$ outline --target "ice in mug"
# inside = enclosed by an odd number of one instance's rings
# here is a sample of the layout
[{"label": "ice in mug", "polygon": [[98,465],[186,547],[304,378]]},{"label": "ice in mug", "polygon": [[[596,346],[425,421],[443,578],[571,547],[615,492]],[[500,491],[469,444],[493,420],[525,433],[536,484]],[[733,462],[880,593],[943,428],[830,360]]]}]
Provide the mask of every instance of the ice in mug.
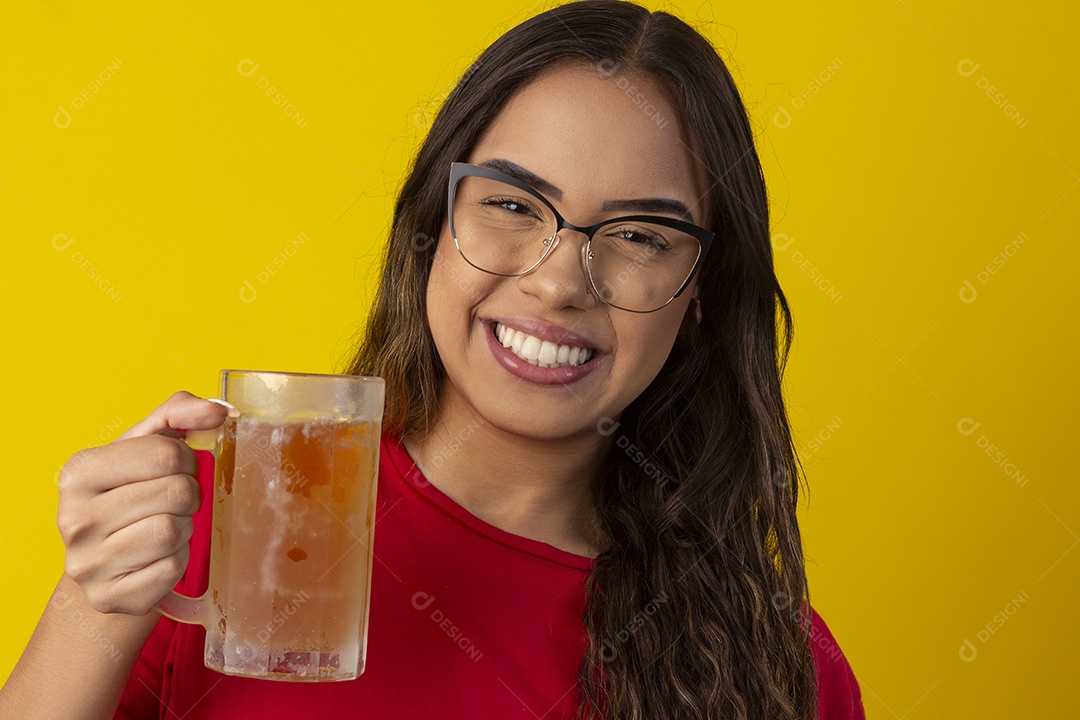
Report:
[{"label": "ice in mug", "polygon": [[379,423],[369,421],[313,419],[274,420],[249,413],[226,420],[216,467],[210,576],[211,599],[222,620],[208,631],[205,665],[228,674],[266,675],[285,680],[348,679],[363,671],[370,601],[370,548],[373,538],[379,438]]}]

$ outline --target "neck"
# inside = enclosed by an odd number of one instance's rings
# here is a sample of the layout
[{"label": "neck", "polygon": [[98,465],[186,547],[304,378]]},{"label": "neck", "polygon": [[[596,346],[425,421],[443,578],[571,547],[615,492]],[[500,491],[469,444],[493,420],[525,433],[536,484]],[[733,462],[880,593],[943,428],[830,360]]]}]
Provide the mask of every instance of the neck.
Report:
[{"label": "neck", "polygon": [[593,558],[601,551],[603,543],[598,527],[591,488],[610,446],[610,438],[595,432],[553,440],[523,437],[491,425],[460,399],[444,394],[439,416],[430,432],[402,437],[404,446],[427,480],[457,503],[481,519],[508,532],[546,543],[575,554]]}]

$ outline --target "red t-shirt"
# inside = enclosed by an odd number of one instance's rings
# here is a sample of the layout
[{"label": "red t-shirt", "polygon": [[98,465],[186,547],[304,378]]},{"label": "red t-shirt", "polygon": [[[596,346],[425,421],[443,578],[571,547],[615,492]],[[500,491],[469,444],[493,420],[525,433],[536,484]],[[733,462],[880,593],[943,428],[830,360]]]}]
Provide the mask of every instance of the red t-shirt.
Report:
[{"label": "red t-shirt", "polygon": [[[126,719],[274,718],[320,716],[402,720],[440,718],[518,718],[573,719],[578,701],[577,672],[587,644],[581,617],[585,603],[585,582],[594,561],[494,527],[470,513],[424,479],[398,438],[383,434],[380,455],[369,635],[365,671],[357,680],[325,683],[286,683],[227,676],[207,669],[203,663],[204,630],[162,618],[144,647],[126,687],[116,717]],[[864,720],[859,687],[849,665],[820,616],[812,612],[812,647],[818,670],[819,704],[821,720]],[[188,570],[176,589],[190,596],[200,596],[208,584],[210,528],[209,501],[196,514]],[[198,478],[205,498],[212,498],[213,456],[198,450]]]}]

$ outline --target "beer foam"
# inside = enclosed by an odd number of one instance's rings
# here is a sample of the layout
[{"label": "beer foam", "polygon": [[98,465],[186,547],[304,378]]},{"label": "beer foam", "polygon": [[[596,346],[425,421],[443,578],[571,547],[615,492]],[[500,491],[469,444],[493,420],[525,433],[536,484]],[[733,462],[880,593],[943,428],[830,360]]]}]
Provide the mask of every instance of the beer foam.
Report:
[{"label": "beer foam", "polygon": [[333,409],[322,411],[299,411],[282,413],[278,411],[264,408],[250,408],[244,410],[239,416],[241,421],[268,423],[289,424],[334,424],[363,422],[354,415],[343,414]]}]

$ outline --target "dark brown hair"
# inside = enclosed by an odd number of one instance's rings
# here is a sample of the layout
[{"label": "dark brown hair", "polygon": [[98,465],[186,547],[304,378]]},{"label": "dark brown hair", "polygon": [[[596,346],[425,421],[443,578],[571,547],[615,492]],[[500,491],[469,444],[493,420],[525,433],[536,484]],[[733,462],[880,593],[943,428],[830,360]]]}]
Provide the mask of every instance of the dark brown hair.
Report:
[{"label": "dark brown hair", "polygon": [[633,72],[654,76],[669,91],[709,173],[709,226],[717,235],[700,271],[701,323],[678,338],[660,374],[606,431],[620,434],[593,489],[607,545],[590,574],[584,623],[590,643],[580,670],[580,713],[584,718],[816,718],[816,680],[805,609],[809,599],[796,511],[800,473],[782,396],[781,379],[793,335],[791,312],[774,273],[765,185],[747,113],[726,66],[704,36],[675,16],[617,0],[584,0],[552,8],[507,31],[483,52],[445,100],[411,167],[396,203],[381,283],[349,373],[383,376],[387,384],[386,429],[400,435],[428,432],[437,416],[440,383],[445,375],[425,315],[425,292],[436,242],[446,217],[446,189],[450,162],[463,160],[511,95],[542,72],[564,61],[581,61],[607,77]]}]

